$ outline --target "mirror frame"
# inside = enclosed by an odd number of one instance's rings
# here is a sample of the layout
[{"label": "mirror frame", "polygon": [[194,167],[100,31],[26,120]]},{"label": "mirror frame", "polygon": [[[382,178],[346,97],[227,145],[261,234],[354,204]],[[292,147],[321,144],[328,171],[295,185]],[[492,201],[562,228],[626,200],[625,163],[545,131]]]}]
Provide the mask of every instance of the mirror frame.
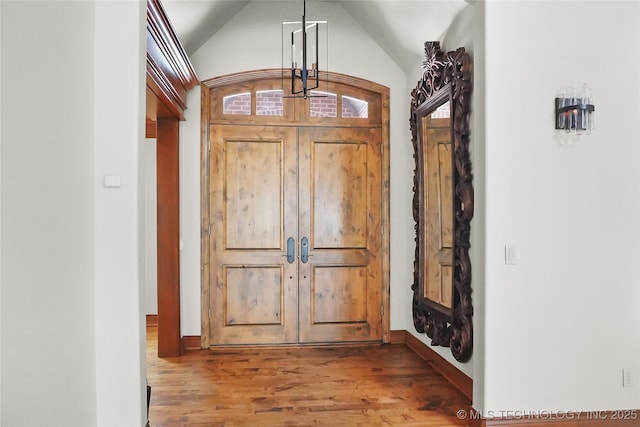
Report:
[{"label": "mirror frame", "polygon": [[[414,326],[419,333],[426,333],[431,340],[431,345],[450,347],[454,358],[461,363],[470,360],[473,348],[473,308],[471,294],[471,263],[469,255],[470,239],[470,222],[473,216],[474,200],[469,143],[470,98],[472,86],[472,61],[463,47],[447,53],[441,51],[439,41],[427,41],[425,45],[424,73],[411,95],[411,107],[410,124],[415,163],[414,176],[413,216],[415,221],[416,245],[414,264],[413,302],[412,306]],[[425,297],[424,292],[423,274],[425,263],[425,242],[421,235],[427,220],[424,197],[423,160],[423,142],[419,139],[422,133],[419,129],[422,120],[447,100],[450,101],[451,114],[452,159],[453,217],[453,268],[452,305],[450,309]]]}]

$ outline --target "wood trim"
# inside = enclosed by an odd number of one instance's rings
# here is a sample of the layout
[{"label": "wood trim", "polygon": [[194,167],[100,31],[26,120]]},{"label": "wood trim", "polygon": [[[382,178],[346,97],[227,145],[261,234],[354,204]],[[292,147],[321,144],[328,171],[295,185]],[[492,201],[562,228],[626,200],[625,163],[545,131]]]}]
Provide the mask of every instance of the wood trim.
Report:
[{"label": "wood trim", "polygon": [[[279,79],[283,77],[283,69],[261,69],[225,75],[205,80],[200,83],[208,89],[258,80]],[[344,84],[350,86],[358,87],[376,93],[382,94],[389,91],[387,87],[371,81],[348,75],[334,72],[320,71],[320,79],[325,81]],[[284,78],[290,79],[290,70],[286,69],[284,72]]]},{"label": "wood trim", "polygon": [[391,331],[391,335],[398,343],[403,332],[404,338],[403,343],[423,359],[429,363],[453,385],[457,388],[466,396],[471,400],[473,393],[473,383],[472,379],[456,368],[445,359],[420,340],[407,331]]},{"label": "wood trim", "polygon": [[146,120],[145,127],[145,137],[155,139],[157,136],[156,126],[156,122],[151,120],[147,118]]},{"label": "wood trim", "polygon": [[389,343],[392,344],[405,344],[407,331],[405,330],[391,330],[390,333],[390,338]]},{"label": "wood trim", "polygon": [[381,116],[382,126],[381,133],[383,153],[381,159],[382,174],[381,179],[382,188],[381,201],[382,205],[381,220],[382,234],[381,239],[382,273],[382,292],[381,301],[382,305],[386,310],[382,319],[382,343],[389,343],[391,334],[390,327],[390,90],[386,87],[372,83],[372,87],[381,94]]},{"label": "wood trim", "polygon": [[[255,79],[260,75],[255,72],[249,75],[250,80],[231,84],[221,85],[217,80],[227,81],[225,77],[216,78],[212,79],[213,88],[209,88],[206,83],[201,85],[203,92],[209,92],[211,96],[209,108],[209,124],[235,124],[239,125],[256,124],[279,126],[286,125],[293,125],[301,127],[363,127],[367,128],[376,127],[382,128],[382,113],[381,108],[385,94],[378,91],[385,89],[364,79],[360,85],[349,85],[332,81],[335,73],[326,73],[330,81],[323,82],[322,90],[339,95],[335,98],[337,111],[342,111],[342,96],[350,96],[360,99],[368,103],[368,113],[366,118],[351,118],[340,115],[331,118],[311,116],[309,106],[309,100],[298,98],[292,98],[287,95],[288,87],[284,87],[281,79]],[[264,90],[284,90],[283,107],[283,115],[256,115],[256,102],[255,97],[258,91]],[[239,114],[226,114],[223,100],[227,96],[248,92],[252,95],[251,105],[252,111],[250,116]],[[265,70],[264,75],[271,76],[271,70]]]},{"label": "wood trim", "polygon": [[198,78],[159,0],[147,0],[147,64],[146,82],[147,86],[146,101],[146,137],[157,139],[158,235],[158,314],[157,318],[158,332],[158,355],[162,357],[179,355],[181,351],[180,326],[180,286],[179,279],[180,265],[179,242],[179,120],[184,120],[187,92],[198,83]]},{"label": "wood trim", "polygon": [[149,61],[149,57],[147,57],[147,69],[146,80],[147,92],[152,93],[155,98],[157,98],[162,107],[158,108],[159,116],[161,115],[165,117],[176,117],[184,121],[184,108],[175,100],[171,84],[159,70],[155,64]]},{"label": "wood trim", "polygon": [[157,326],[158,324],[158,318],[157,314],[146,314],[146,325],[147,327],[152,326]]},{"label": "wood trim", "polygon": [[200,157],[201,161],[200,170],[200,184],[201,192],[200,196],[201,218],[201,348],[209,348],[210,344],[210,325],[205,319],[204,313],[208,313],[210,302],[210,290],[208,285],[210,280],[210,266],[209,231],[210,218],[209,217],[209,199],[210,195],[209,190],[210,175],[209,162],[209,152],[210,142],[209,131],[210,127],[209,122],[209,102],[210,91],[201,86],[201,132]]},{"label": "wood trim", "polygon": [[[347,347],[363,347],[380,344],[378,341],[374,342],[359,342],[337,343],[332,342],[328,343],[288,344],[284,344],[264,345],[260,344],[252,345],[226,345],[214,346],[210,348],[204,347],[201,344],[202,337],[198,335],[194,335],[190,336],[182,336],[182,350],[185,351],[205,350],[212,352],[225,352],[252,349],[272,349],[295,348],[324,348]],[[396,344],[403,344],[403,342],[397,342]],[[153,324],[148,323],[148,326],[153,326]]]},{"label": "wood trim", "polygon": [[569,411],[565,412],[559,411],[554,412],[548,411],[532,411],[529,413],[521,410],[521,414],[503,418],[483,418],[479,412],[472,409],[470,416],[469,423],[469,427],[492,427],[496,426],[517,427],[613,427],[637,427],[640,421],[640,410],[598,411]]},{"label": "wood trim", "polygon": [[159,0],[147,0],[147,85],[170,111],[172,115],[184,120],[183,113],[186,108],[186,96],[188,91],[198,83],[198,78]]},{"label": "wood trim", "polygon": [[197,351],[201,350],[201,337],[199,336],[183,336],[182,339],[182,352],[189,351]]},{"label": "wood trim", "polygon": [[[194,351],[202,349],[201,344],[201,336],[183,336],[181,339],[181,353],[188,351]],[[157,327],[158,323],[158,314],[146,314],[146,327]]]},{"label": "wood trim", "polygon": [[158,317],[158,357],[179,356],[181,351],[180,328],[180,263],[179,242],[180,238],[179,189],[179,119],[161,118],[157,122],[157,230],[157,259]]}]

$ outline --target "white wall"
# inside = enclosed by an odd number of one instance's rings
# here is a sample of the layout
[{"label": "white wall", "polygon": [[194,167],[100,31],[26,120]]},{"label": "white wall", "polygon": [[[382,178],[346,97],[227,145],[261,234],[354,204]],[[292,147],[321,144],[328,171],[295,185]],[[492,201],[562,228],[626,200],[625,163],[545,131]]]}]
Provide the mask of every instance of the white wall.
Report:
[{"label": "white wall", "polygon": [[[2,264],[2,219],[2,199],[1,195],[2,181],[2,153],[1,155],[2,147],[2,104],[1,100],[3,99],[2,92],[2,65],[3,61],[1,53],[0,55],[0,427],[2,426],[2,358],[2,341],[1,337],[2,325]],[[0,5],[0,53],[2,49],[2,8]]]},{"label": "white wall", "polygon": [[[140,281],[140,269],[144,261],[140,229],[142,214],[144,185],[141,181],[144,158],[145,107],[146,35],[146,1],[105,2],[95,1],[95,159],[95,289],[97,417],[99,426],[130,426],[143,425],[146,418],[146,363],[143,285]],[[121,188],[103,188],[103,180],[105,175],[120,175],[122,182]],[[113,22],[119,23],[115,32]]]},{"label": "white wall", "polygon": [[473,33],[473,67],[472,112],[470,121],[472,166],[474,177],[474,218],[472,222],[470,255],[472,262],[472,296],[474,307],[473,325],[474,329],[474,352],[472,357],[473,371],[473,406],[482,409],[484,396],[485,354],[485,315],[486,297],[485,273],[486,209],[485,205],[486,181],[485,101],[486,97],[485,74],[485,45],[484,34],[485,22],[484,15],[485,5],[483,1],[474,4],[472,11],[472,19],[467,22]]},{"label": "white wall", "polygon": [[[485,315],[483,393],[480,409],[487,411],[516,410],[586,410],[640,408],[640,387],[622,388],[622,368],[628,367],[640,373],[640,262],[640,150],[636,125],[640,116],[640,2],[601,1],[559,2],[521,1],[517,2],[487,1],[485,14],[485,77],[485,87],[486,147],[485,218],[486,234]],[[554,128],[553,107],[557,91],[582,80],[594,90],[596,129],[591,136],[581,137],[572,147],[563,146]],[[504,244],[516,245],[518,265],[504,265]]]},{"label": "white wall", "polygon": [[145,308],[145,314],[157,314],[157,210],[156,139],[147,139],[144,143],[144,209],[144,249],[145,247],[144,258]]},{"label": "white wall", "polygon": [[[139,195],[140,147],[144,130],[144,57],[145,1],[108,2],[43,2],[1,1],[2,108],[1,161],[2,274],[1,344],[2,425],[12,426],[142,426],[145,420],[144,341],[141,288],[139,281]],[[123,181],[120,189],[103,188],[104,175],[119,175]],[[118,31],[114,31],[113,22],[118,22]]]},{"label": "white wall", "polygon": [[94,5],[90,3],[43,3],[2,1],[2,12],[2,154],[2,332],[2,424],[9,426],[87,426],[96,424],[96,407],[94,289],[94,258],[93,123],[93,43]]},{"label": "white wall", "polygon": [[[180,229],[182,242],[180,270],[181,294],[181,330],[182,336],[195,335],[201,335],[200,327],[201,321],[201,284],[200,207],[200,125],[201,121],[200,88],[197,84],[189,93],[187,99],[187,109],[185,113],[186,122],[181,122],[180,131]],[[195,67],[199,79],[204,79]]]},{"label": "white wall", "polygon": [[[391,329],[407,329],[406,313],[411,311],[410,288],[412,281],[413,243],[413,227],[411,210],[413,161],[408,122],[408,103],[406,93],[406,79],[404,73],[350,16],[338,3],[315,2],[307,7],[308,19],[325,19],[329,20],[329,67],[331,71],[358,76],[390,87],[391,117],[390,131],[391,191]],[[221,75],[249,70],[281,67],[281,21],[286,20],[299,20],[301,11],[291,6],[291,2],[251,2],[192,56],[191,60],[200,79],[204,80]],[[186,122],[182,123],[181,148],[181,231],[184,244],[181,269],[182,335],[200,335],[200,187],[199,183],[200,105],[199,88],[195,88],[189,95]]]}]

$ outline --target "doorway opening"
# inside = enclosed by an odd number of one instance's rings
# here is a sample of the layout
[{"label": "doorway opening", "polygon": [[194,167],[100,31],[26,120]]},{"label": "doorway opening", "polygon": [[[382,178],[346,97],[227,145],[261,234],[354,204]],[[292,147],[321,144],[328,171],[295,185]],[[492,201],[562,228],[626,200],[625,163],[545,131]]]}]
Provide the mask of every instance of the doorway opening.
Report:
[{"label": "doorway opening", "polygon": [[389,89],[372,82],[336,73],[326,73],[327,90],[309,99],[290,98],[282,87],[282,69],[247,72],[211,79],[202,83],[201,205],[202,249],[202,348],[234,345],[369,342],[389,342]]}]

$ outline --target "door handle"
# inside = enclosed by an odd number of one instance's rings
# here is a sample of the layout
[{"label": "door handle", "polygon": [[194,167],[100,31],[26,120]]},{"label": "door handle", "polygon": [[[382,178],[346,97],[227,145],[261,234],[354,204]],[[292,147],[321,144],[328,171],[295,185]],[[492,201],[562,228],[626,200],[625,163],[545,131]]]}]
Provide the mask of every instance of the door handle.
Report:
[{"label": "door handle", "polygon": [[295,242],[293,238],[294,237],[289,237],[287,241],[287,262],[290,264],[294,262],[295,260]]},{"label": "door handle", "polygon": [[301,262],[303,263],[307,263],[309,255],[308,254],[308,241],[307,237],[303,237],[301,241]]}]

